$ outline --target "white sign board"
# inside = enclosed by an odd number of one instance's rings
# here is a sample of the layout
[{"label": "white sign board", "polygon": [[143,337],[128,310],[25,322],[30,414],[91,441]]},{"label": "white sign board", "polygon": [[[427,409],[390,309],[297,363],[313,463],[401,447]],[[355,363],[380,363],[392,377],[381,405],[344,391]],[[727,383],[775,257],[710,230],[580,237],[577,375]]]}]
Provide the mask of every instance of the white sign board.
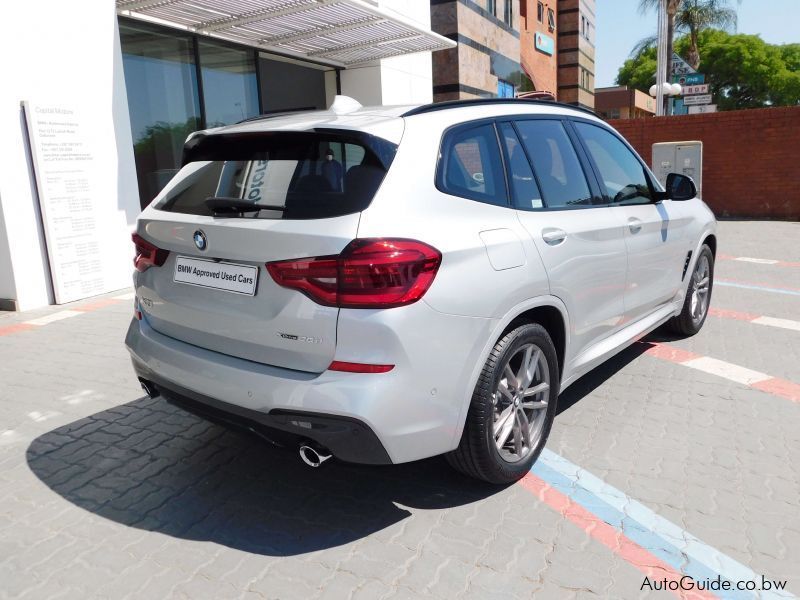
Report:
[{"label": "white sign board", "polygon": [[694,69],[680,57],[677,53],[673,53],[671,64],[671,69],[672,74],[677,75],[685,75],[693,73],[696,73],[696,70]]},{"label": "white sign board", "polygon": [[41,104],[25,101],[23,105],[26,118],[55,298],[57,304],[69,302],[121,288],[119,273],[109,273],[106,256],[115,252],[108,245],[106,230],[113,228],[103,222],[101,216],[108,213],[108,204],[116,206],[117,198],[100,194],[96,187],[98,168],[95,138],[78,108],[59,104]]},{"label": "white sign board", "polygon": [[713,113],[717,112],[717,104],[709,104],[705,105],[689,106],[688,109],[688,114],[694,114]]},{"label": "white sign board", "polygon": [[709,84],[699,84],[695,85],[683,85],[681,93],[685,96],[692,95],[705,94],[709,94]]},{"label": "white sign board", "polygon": [[683,101],[685,106],[690,106],[710,104],[712,101],[712,94],[706,94],[704,95],[685,96]]}]

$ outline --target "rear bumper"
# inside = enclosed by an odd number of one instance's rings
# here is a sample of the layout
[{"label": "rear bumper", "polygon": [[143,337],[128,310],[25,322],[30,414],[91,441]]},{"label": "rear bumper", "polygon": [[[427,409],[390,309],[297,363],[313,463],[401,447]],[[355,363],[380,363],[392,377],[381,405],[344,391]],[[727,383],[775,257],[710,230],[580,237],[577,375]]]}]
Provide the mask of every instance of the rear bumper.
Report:
[{"label": "rear bumper", "polygon": [[357,419],[347,417],[308,412],[274,409],[267,413],[241,407],[179,387],[146,370],[134,360],[134,367],[139,377],[153,390],[169,402],[187,411],[209,420],[251,431],[277,445],[292,448],[311,440],[324,447],[341,460],[366,464],[391,464],[391,459],[374,432],[365,424]]},{"label": "rear bumper", "polygon": [[[441,355],[425,333],[410,333],[425,342],[425,351],[396,351],[396,368],[387,373],[372,374],[336,372],[308,373],[253,362],[197,347],[159,333],[149,326],[146,315],[143,320],[132,319],[125,340],[138,376],[153,383],[167,399],[203,416],[242,425],[278,442],[283,442],[275,432],[310,439],[330,449],[335,456],[347,461],[371,464],[401,463],[437,455],[451,450],[458,444],[460,419],[466,395],[467,374],[473,364],[468,352],[458,360],[436,360]],[[442,327],[474,339],[483,323],[474,323],[475,329],[453,327],[450,318],[437,318]],[[383,348],[397,327],[386,326]],[[383,357],[373,349],[373,356],[363,362],[376,362]],[[422,303],[417,303],[415,311],[432,311]],[[339,336],[342,349],[349,347],[345,336]],[[361,360],[360,356],[349,352],[346,359]],[[455,347],[467,348],[473,344],[463,343]],[[359,331],[355,324],[348,330]]]}]

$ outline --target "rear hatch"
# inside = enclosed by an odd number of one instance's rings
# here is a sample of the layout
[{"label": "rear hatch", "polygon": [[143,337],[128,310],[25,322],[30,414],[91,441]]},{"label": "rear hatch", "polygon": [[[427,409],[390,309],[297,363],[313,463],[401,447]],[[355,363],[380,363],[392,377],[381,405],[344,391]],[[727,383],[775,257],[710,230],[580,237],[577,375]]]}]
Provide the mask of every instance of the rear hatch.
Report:
[{"label": "rear hatch", "polygon": [[194,137],[186,144],[183,168],[139,219],[137,256],[148,255],[149,245],[162,250],[154,265],[141,257],[136,282],[140,307],[150,325],[163,334],[203,348],[262,363],[303,371],[321,372],[329,366],[335,354],[338,308],[319,304],[298,291],[277,285],[265,268],[265,263],[279,260],[336,255],[357,235],[360,212],[371,202],[394,155],[395,145],[382,139],[355,131],[319,129],[299,132],[218,133]]}]

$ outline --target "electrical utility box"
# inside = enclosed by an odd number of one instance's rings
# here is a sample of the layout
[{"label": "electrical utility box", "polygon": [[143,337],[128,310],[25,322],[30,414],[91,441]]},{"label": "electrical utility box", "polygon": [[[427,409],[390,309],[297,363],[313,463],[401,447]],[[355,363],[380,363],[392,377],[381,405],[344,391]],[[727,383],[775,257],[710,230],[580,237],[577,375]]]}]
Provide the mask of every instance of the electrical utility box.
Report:
[{"label": "electrical utility box", "polygon": [[658,180],[665,186],[668,173],[676,173],[691,176],[698,190],[698,195],[702,195],[702,165],[703,145],[702,141],[684,141],[680,142],[665,142],[652,144],[652,169]]}]

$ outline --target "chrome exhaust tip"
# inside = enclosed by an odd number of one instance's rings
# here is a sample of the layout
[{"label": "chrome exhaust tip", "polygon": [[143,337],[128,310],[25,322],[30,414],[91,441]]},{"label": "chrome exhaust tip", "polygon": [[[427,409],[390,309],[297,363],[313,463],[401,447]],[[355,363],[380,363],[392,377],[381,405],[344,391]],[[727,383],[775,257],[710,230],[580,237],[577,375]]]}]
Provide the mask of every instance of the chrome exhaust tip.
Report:
[{"label": "chrome exhaust tip", "polygon": [[147,394],[149,398],[155,398],[160,395],[158,391],[151,382],[145,379],[140,378],[139,380],[142,390]]},{"label": "chrome exhaust tip", "polygon": [[303,444],[299,448],[299,453],[302,460],[305,464],[313,468],[318,468],[333,456],[325,450],[320,449],[316,449],[311,446]]}]

